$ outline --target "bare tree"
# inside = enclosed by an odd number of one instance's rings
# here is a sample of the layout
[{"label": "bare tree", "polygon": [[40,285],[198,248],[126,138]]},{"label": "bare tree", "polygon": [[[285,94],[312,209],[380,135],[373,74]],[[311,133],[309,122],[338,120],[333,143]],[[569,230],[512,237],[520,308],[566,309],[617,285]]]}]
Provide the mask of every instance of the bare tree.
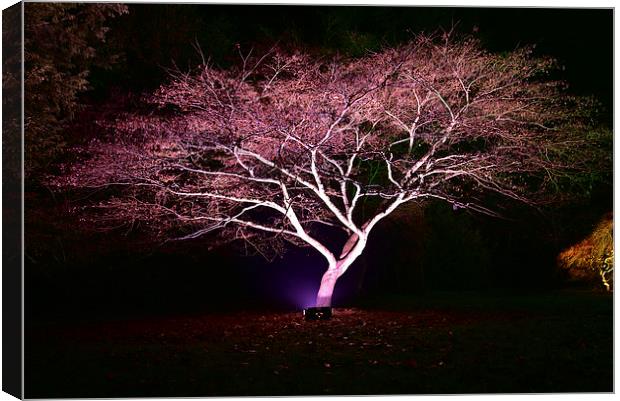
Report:
[{"label": "bare tree", "polygon": [[[240,52],[240,65],[226,71],[205,63],[196,73],[173,73],[172,80],[147,99],[168,113],[146,115],[126,114],[105,123],[113,128],[113,140],[93,142],[90,160],[73,166],[68,174],[57,181],[58,185],[78,187],[118,187],[120,191],[96,205],[117,220],[144,220],[166,237],[175,226],[176,239],[192,239],[220,229],[224,238],[242,240],[261,251],[270,248],[279,251],[284,241],[316,249],[328,262],[315,303],[319,306],[330,305],[335,283],[362,253],[375,226],[403,204],[438,198],[458,207],[495,215],[498,209],[488,204],[489,194],[534,204],[538,193],[568,165],[555,155],[580,144],[572,138],[575,110],[562,91],[562,84],[544,79],[554,61],[532,57],[531,49],[520,49],[503,55],[488,53],[473,39],[453,40],[449,35],[419,36],[407,44],[355,59],[321,59],[302,54],[287,54],[275,48],[260,57]],[[324,239],[328,229],[344,233],[342,244]]]}]

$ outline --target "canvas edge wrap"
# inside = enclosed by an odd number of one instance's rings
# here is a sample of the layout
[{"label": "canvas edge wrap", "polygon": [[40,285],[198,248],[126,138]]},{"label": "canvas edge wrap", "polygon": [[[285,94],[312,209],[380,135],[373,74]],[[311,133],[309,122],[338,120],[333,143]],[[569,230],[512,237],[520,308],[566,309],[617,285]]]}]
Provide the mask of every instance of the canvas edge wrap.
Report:
[{"label": "canvas edge wrap", "polygon": [[23,260],[23,95],[23,3],[19,2],[2,11],[2,39],[3,43],[2,60],[3,64],[2,119],[2,153],[3,158],[2,169],[2,192],[3,210],[2,243],[3,247],[2,262],[2,321],[3,325],[2,342],[2,391],[21,399],[23,395],[23,280],[22,272]]}]

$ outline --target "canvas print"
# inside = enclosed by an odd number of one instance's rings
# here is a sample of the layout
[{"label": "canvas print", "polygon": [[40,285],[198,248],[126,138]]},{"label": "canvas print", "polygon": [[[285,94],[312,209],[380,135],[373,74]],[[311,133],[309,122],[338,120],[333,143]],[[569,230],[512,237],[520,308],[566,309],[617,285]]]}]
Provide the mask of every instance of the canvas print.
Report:
[{"label": "canvas print", "polygon": [[[613,392],[613,9],[252,5],[28,2],[23,5],[24,110],[23,129],[23,193],[6,191],[24,202],[24,393],[27,398],[172,397]],[[13,72],[21,59],[4,57],[3,89],[6,95],[21,82]],[[18,182],[21,171],[4,167],[5,183]],[[11,31],[4,23],[3,46],[12,46]]]}]

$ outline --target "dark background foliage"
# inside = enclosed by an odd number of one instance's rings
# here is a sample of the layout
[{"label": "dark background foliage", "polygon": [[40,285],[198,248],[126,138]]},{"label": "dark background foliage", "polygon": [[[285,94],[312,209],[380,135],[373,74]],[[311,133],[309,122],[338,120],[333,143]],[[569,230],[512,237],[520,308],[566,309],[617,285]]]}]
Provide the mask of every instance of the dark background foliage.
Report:
[{"label": "dark background foliage", "polygon": [[105,24],[110,19],[127,11],[127,7],[120,4],[93,4],[86,6],[78,4],[34,3],[24,6],[24,48],[25,78],[24,85],[25,99],[24,103],[25,129],[25,171],[28,176],[45,173],[55,161],[64,156],[63,152],[68,140],[67,128],[83,105],[79,95],[92,87],[90,83],[90,68],[109,69],[116,61],[118,55],[110,53],[105,45],[105,37],[109,27]]},{"label": "dark background foliage", "polygon": [[[51,120],[39,119],[46,127],[37,131],[32,147],[43,143],[48,151],[36,154],[36,167],[27,182],[26,273],[28,310],[43,316],[66,309],[67,304],[90,311],[144,311],[166,308],[219,307],[250,302],[254,305],[280,303],[287,307],[300,307],[299,293],[314,293],[323,269],[322,260],[308,250],[291,250],[284,258],[270,264],[256,257],[241,257],[237,248],[210,250],[208,237],[193,242],[158,244],[148,240],[140,226],[126,225],[111,231],[96,231],[70,212],[78,203],[74,194],[51,194],[40,181],[44,173],[54,173],[60,164],[80,157],[72,147],[99,134],[92,121],[139,102],[139,97],[166,81],[169,68],[188,70],[202,61],[197,47],[214,63],[226,68],[236,60],[238,48],[263,50],[278,41],[282,46],[323,55],[339,53],[354,57],[407,39],[417,32],[444,29],[479,37],[488,49],[499,53],[535,43],[536,54],[554,56],[562,67],[553,77],[567,81],[570,93],[598,98],[593,124],[597,132],[608,133],[611,126],[612,94],[612,41],[613,15],[611,10],[465,8],[165,5],[131,4],[124,15],[118,10],[94,13],[77,5],[77,12],[96,19],[91,23],[79,18],[72,20],[73,40],[34,42],[37,36],[30,36],[31,63],[57,70],[50,84],[78,74],[85,79],[59,95],[69,102]],[[427,290],[536,289],[563,286],[562,273],[555,268],[558,251],[584,237],[604,213],[612,209],[611,168],[585,178],[575,191],[581,196],[540,210],[513,206],[506,219],[492,219],[433,203],[401,212],[377,230],[365,255],[336,286],[336,302],[347,303],[364,296],[396,292],[413,293]],[[59,49],[72,54],[83,47],[95,49],[94,55],[71,65],[59,64],[51,55]],[[59,92],[51,86],[30,86],[39,103]],[[94,25],[107,29],[105,39],[80,35]],[[602,148],[611,157],[610,140]],[[26,35],[39,35],[36,30],[26,30]]]}]

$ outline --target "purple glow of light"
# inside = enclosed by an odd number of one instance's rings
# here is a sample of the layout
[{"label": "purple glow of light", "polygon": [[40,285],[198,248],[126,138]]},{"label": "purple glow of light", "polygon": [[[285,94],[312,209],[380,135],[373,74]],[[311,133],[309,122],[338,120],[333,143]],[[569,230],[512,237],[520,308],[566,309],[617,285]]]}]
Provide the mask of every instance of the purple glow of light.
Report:
[{"label": "purple glow of light", "polygon": [[316,293],[317,289],[308,284],[302,285],[298,284],[289,286],[287,293],[287,298],[295,305],[299,308],[302,309],[315,306],[316,300]]}]

